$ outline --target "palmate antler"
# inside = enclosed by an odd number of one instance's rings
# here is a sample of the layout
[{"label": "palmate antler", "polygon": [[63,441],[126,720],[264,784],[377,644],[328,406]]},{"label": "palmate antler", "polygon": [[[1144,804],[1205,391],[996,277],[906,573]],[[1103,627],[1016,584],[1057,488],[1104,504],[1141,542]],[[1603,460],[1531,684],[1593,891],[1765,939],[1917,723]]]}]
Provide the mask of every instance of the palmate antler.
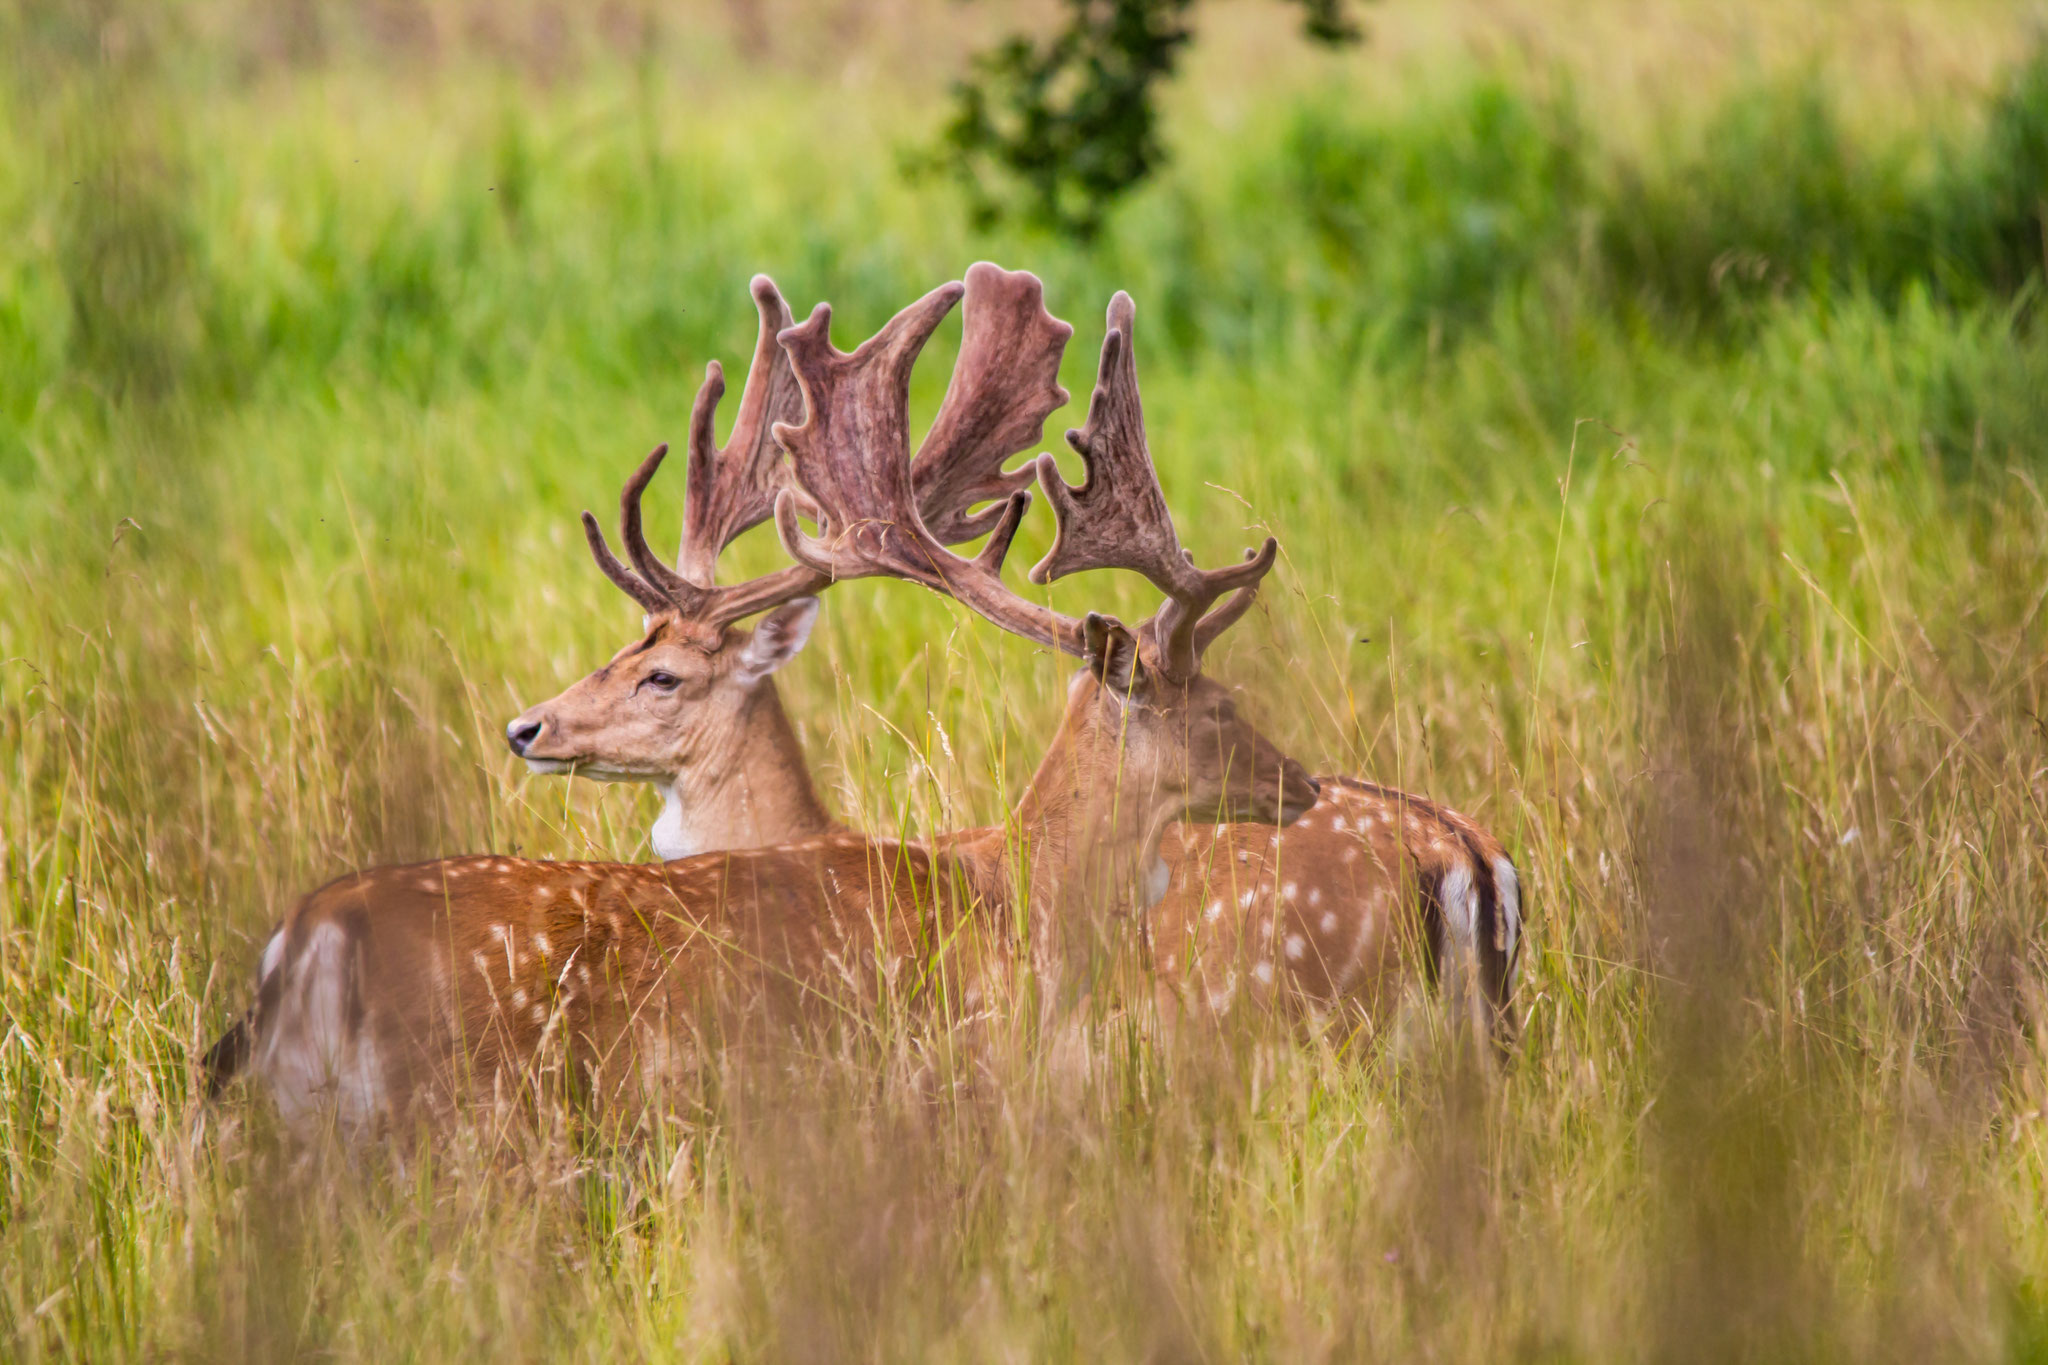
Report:
[{"label": "palmate antler", "polygon": [[[1258,551],[1246,550],[1245,563],[1213,570],[1200,570],[1179,542],[1146,442],[1132,345],[1135,305],[1128,294],[1119,290],[1108,307],[1106,336],[1085,427],[1065,433],[1069,443],[1083,459],[1087,478],[1078,486],[1067,485],[1050,453],[1036,460],[1038,480],[1056,514],[1056,537],[1050,550],[1029,573],[1032,582],[1044,585],[1078,571],[1117,567],[1141,573],[1169,599],[1138,632],[1145,666],[1182,681],[1195,675],[1206,647],[1250,607],[1258,585],[1274,563],[1278,544],[1270,535]],[[1231,600],[1211,611],[1218,599],[1233,593]]]},{"label": "palmate antler", "polygon": [[[684,534],[674,570],[662,563],[645,542],[639,498],[667,453],[658,446],[628,480],[621,494],[621,534],[632,567],[616,559],[591,513],[582,514],[586,537],[602,571],[649,613],[669,612],[703,625],[714,641],[726,625],[827,586],[833,576],[803,563],[727,588],[715,584],[715,563],[724,546],[774,513],[778,495],[790,495],[805,514],[814,512],[800,488],[791,488],[775,432],[804,417],[804,396],[778,335],[791,327],[792,316],[772,280],[756,275],[751,286],[762,325],[732,435],[722,451],[714,445],[713,416],[725,389],[721,367],[712,361],[692,411]],[[1003,517],[1003,505],[969,513],[977,503],[1008,498],[1031,481],[1033,465],[1004,474],[1002,462],[1036,442],[1046,417],[1069,400],[1056,375],[1071,327],[1045,312],[1041,285],[1032,275],[981,263],[967,273],[964,341],[940,412],[907,475],[918,505],[941,541],[950,545],[985,535]],[[900,405],[907,404],[907,368]]]},{"label": "palmate antler", "polygon": [[[910,305],[850,355],[830,345],[830,307],[821,303],[807,322],[780,335],[808,404],[805,424],[777,426],[776,436],[790,453],[795,481],[823,516],[818,537],[802,533],[795,490],[780,495],[775,516],[785,548],[800,563],[836,579],[878,576],[905,578],[955,598],[1006,631],[1084,658],[1100,642],[1107,617],[1078,621],[1015,594],[1001,580],[1001,566],[1030,499],[1020,476],[1033,471],[1053,504],[1059,528],[1054,548],[1032,573],[1040,583],[1086,568],[1126,568],[1144,573],[1169,599],[1138,633],[1147,669],[1182,682],[1196,675],[1202,649],[1242,613],[1278,551],[1273,540],[1241,565],[1210,571],[1196,569],[1178,541],[1145,444],[1129,340],[1134,309],[1126,294],[1116,295],[1087,427],[1067,435],[1089,466],[1090,479],[1077,489],[1063,483],[1049,454],[1002,478],[1011,490],[1005,503],[983,516],[994,529],[981,553],[969,560],[947,549],[918,510],[914,477],[921,467],[938,483],[967,486],[980,470],[941,479],[945,457],[909,459],[907,396],[911,371],[925,341],[966,290],[949,283]],[[1211,612],[1215,600],[1233,591],[1238,597]]]},{"label": "palmate antler", "polygon": [[[991,532],[1004,514],[1000,504],[1032,481],[1031,463],[1007,474],[1000,469],[1004,461],[1038,442],[1046,418],[1070,401],[1068,392],[1057,382],[1059,364],[1073,327],[1045,311],[1041,281],[1027,271],[1007,272],[984,261],[969,268],[964,282],[963,341],[939,414],[911,463],[911,485],[928,529],[942,544],[960,544]],[[999,504],[970,515],[964,510],[985,501]]]}]

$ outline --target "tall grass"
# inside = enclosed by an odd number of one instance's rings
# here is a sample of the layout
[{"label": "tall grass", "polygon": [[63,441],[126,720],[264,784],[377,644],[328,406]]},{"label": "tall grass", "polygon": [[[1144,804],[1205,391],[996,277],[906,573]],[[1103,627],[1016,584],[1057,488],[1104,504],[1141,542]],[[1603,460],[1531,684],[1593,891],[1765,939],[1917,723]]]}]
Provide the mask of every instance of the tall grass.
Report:
[{"label": "tall grass", "polygon": [[[1795,62],[1613,128],[1582,80],[1505,58],[1256,77],[1226,119],[1188,100],[1173,170],[1124,209],[1096,247],[973,232],[949,190],[899,177],[897,149],[932,126],[931,88],[817,79],[816,33],[695,47],[660,14],[565,32],[559,62],[426,8],[302,9],[244,30],[194,6],[9,11],[8,117],[0,137],[0,1173],[0,1355],[25,1358],[1008,1358],[2037,1359],[2048,1353],[2043,1052],[2048,359],[2038,322],[2048,63],[2021,53],[1992,85],[1918,96],[1912,135],[1854,117],[1837,75]],[[1078,334],[1063,380],[1085,395],[1109,290],[1134,291],[1153,447],[1196,553],[1217,560],[1269,525],[1285,546],[1276,589],[1216,660],[1269,730],[1319,770],[1363,773],[1451,801],[1507,838],[1531,888],[1521,1048],[1504,1079],[1266,1027],[1167,1057],[1112,1009],[1090,1025],[1099,1064],[1078,1081],[1007,1040],[957,1089],[913,1083],[929,1040],[895,1033],[770,1074],[731,1056],[704,1106],[628,1142],[557,1127],[504,1142],[487,1126],[346,1162],[281,1143],[254,1097],[204,1109],[194,1059],[246,993],[257,940],[298,890],[364,862],[474,849],[647,858],[645,795],[523,777],[498,746],[503,719],[606,657],[638,618],[586,564],[571,521],[682,421],[705,359],[747,353],[747,274],[769,269],[799,306],[828,297],[842,345],[978,256],[1038,270]],[[996,820],[1057,716],[1061,670],[922,593],[867,582],[840,587],[783,689],[837,810],[863,826],[919,832]],[[1129,584],[1084,581],[1058,602],[1138,609]],[[913,407],[934,412],[953,332],[921,369]]]}]

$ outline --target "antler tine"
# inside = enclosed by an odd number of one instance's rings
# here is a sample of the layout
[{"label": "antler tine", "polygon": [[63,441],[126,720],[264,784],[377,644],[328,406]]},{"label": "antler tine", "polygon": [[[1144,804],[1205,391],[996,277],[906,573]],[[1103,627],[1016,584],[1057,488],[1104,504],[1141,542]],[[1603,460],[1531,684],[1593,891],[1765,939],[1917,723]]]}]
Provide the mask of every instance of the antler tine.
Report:
[{"label": "antler tine", "polygon": [[685,520],[676,566],[681,576],[703,590],[714,588],[717,557],[730,542],[771,515],[777,490],[785,483],[782,455],[771,434],[775,422],[802,420],[803,396],[776,336],[793,323],[793,316],[773,280],[757,273],[749,285],[760,319],[757,342],[731,434],[723,450],[714,445],[713,415],[726,390],[722,368],[713,360],[693,406],[688,447]]},{"label": "antler tine", "polygon": [[623,486],[620,501],[620,530],[627,553],[640,578],[665,598],[669,605],[686,614],[694,614],[702,608],[709,594],[665,565],[646,542],[640,503],[645,489],[667,455],[668,445],[664,442],[654,448]]},{"label": "antler tine", "polygon": [[776,520],[786,551],[800,563],[835,579],[887,576],[907,579],[954,598],[1004,629],[1080,657],[1086,653],[1080,623],[1016,596],[1001,581],[1001,566],[1031,496],[1026,488],[1013,491],[997,513],[990,540],[972,560],[946,548],[919,517],[907,444],[909,375],[928,337],[965,292],[961,283],[948,283],[906,308],[852,354],[837,351],[829,340],[830,307],[821,303],[806,322],[779,335],[807,400],[807,418],[803,426],[777,425],[775,435],[789,453],[796,483],[814,501],[822,519],[819,537],[806,536],[798,525],[796,490],[785,490],[776,501]]},{"label": "antler tine", "polygon": [[[988,533],[1003,516],[1002,503],[1033,480],[1032,464],[1005,474],[1002,462],[1038,442],[1046,418],[1069,401],[1068,392],[1057,383],[1060,360],[1074,328],[1045,310],[1042,283],[1028,271],[1008,272],[987,261],[972,265],[965,275],[962,344],[939,413],[910,466],[911,483],[927,528],[942,544],[959,544]],[[999,503],[972,514],[966,509],[980,503]]]},{"label": "antler tine", "polygon": [[776,493],[786,479],[771,428],[779,417],[802,416],[802,395],[776,337],[791,315],[773,281],[757,274],[750,286],[761,320],[761,331],[731,438],[721,452],[714,443],[713,417],[725,390],[722,367],[712,360],[696,397],[691,418],[684,530],[676,569],[663,563],[646,541],[640,499],[667,454],[667,444],[657,446],[626,481],[620,499],[621,535],[631,568],[614,556],[593,516],[583,513],[586,538],[601,570],[650,614],[668,610],[704,629],[714,641],[726,625],[823,587],[825,578],[799,565],[731,586],[715,584],[716,557],[732,539],[772,515]]},{"label": "antler tine", "polygon": [[[1042,585],[1087,569],[1120,568],[1142,573],[1168,599],[1139,632],[1147,666],[1182,681],[1198,672],[1202,650],[1250,605],[1251,596],[1277,556],[1277,542],[1270,538],[1242,564],[1213,570],[1198,569],[1179,541],[1146,443],[1132,341],[1136,307],[1128,294],[1119,290],[1107,308],[1108,326],[1085,426],[1065,433],[1086,467],[1086,479],[1079,486],[1067,485],[1049,453],[1036,460],[1038,480],[1054,510],[1057,530],[1053,547],[1030,572],[1031,581]],[[1217,600],[1232,592],[1239,595],[1204,617]]]},{"label": "antler tine", "polygon": [[636,601],[649,614],[671,609],[674,605],[664,595],[642,580],[613,554],[594,515],[586,509],[581,514],[581,521],[590,550],[599,567],[612,582]]}]

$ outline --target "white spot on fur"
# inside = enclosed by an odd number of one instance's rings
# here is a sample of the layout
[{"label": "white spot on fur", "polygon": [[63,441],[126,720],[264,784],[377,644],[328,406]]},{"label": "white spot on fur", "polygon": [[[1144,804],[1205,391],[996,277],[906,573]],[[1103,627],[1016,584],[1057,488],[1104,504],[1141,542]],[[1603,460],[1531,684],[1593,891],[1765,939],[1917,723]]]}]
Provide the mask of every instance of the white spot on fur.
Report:
[{"label": "white spot on fur", "polygon": [[1289,961],[1300,961],[1305,954],[1307,946],[1306,939],[1300,935],[1291,935],[1286,939],[1285,950]]},{"label": "white spot on fur", "polygon": [[1252,904],[1256,893],[1255,889],[1248,889],[1242,893],[1239,903],[1241,909],[1248,909]]},{"label": "white spot on fur", "polygon": [[1253,968],[1253,975],[1263,985],[1268,985],[1272,982],[1274,974],[1273,964],[1269,961],[1261,961]]},{"label": "white spot on fur", "polygon": [[504,950],[508,980],[517,975],[517,965],[514,953],[512,932],[508,925],[500,924],[492,924],[487,927],[487,932],[500,940]]},{"label": "white spot on fur", "polygon": [[1320,905],[1323,898],[1323,894],[1320,887],[1312,887],[1308,893],[1307,902],[1312,907]]},{"label": "white spot on fur", "polygon": [[1326,935],[1334,933],[1338,925],[1338,917],[1335,912],[1326,912],[1323,916],[1321,922],[1321,931]]},{"label": "white spot on fur", "polygon": [[1221,899],[1217,899],[1211,902],[1205,909],[1204,918],[1212,923],[1220,918],[1223,907]]},{"label": "white spot on fur", "polygon": [[512,1001],[514,1009],[522,1009],[527,1005],[528,997],[525,988],[515,988],[512,993]]},{"label": "white spot on fur", "polygon": [[542,957],[547,957],[552,955],[550,940],[546,934],[538,932],[532,936],[532,945]]},{"label": "white spot on fur", "polygon": [[1297,883],[1290,881],[1284,885],[1283,892],[1283,896],[1286,901],[1292,902],[1297,894]]}]

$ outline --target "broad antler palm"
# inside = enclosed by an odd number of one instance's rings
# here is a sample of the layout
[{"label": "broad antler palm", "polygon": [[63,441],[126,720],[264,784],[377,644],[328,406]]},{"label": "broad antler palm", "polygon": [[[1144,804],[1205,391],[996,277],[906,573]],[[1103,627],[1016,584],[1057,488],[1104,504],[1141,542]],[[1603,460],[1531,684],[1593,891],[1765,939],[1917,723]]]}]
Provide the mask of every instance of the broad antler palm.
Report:
[{"label": "broad antler palm", "polygon": [[[1087,426],[1067,436],[1088,467],[1089,479],[1077,488],[1063,482],[1049,454],[1007,475],[988,462],[969,465],[971,447],[963,443],[950,458],[927,449],[909,457],[907,397],[910,373],[925,342],[962,295],[962,285],[948,283],[905,309],[853,353],[840,352],[829,341],[830,307],[821,303],[806,322],[780,335],[806,399],[808,415],[803,425],[779,424],[775,434],[790,454],[796,487],[779,495],[774,513],[785,548],[800,564],[833,579],[886,576],[906,579],[953,597],[1007,631],[1079,657],[1088,657],[1094,628],[1016,594],[1002,582],[1001,567],[1030,499],[1023,479],[1033,471],[1053,505],[1058,528],[1055,545],[1030,576],[1041,584],[1088,568],[1120,568],[1140,572],[1168,597],[1138,633],[1146,669],[1182,683],[1198,673],[1201,651],[1243,612],[1278,551],[1273,539],[1240,566],[1199,570],[1179,543],[1145,441],[1130,342],[1134,308],[1127,294],[1116,294]],[[1005,503],[980,517],[993,531],[981,552],[969,559],[950,551],[920,512],[918,472],[928,474],[928,486],[1008,490]],[[808,496],[820,519],[820,535],[802,532],[798,489]],[[1212,612],[1219,597],[1238,595]]]},{"label": "broad antler palm", "polygon": [[[592,514],[582,514],[586,538],[601,570],[650,614],[668,612],[702,625],[714,641],[728,624],[826,587],[833,575],[802,563],[736,585],[718,586],[715,579],[716,558],[734,539],[773,514],[779,496],[812,513],[803,489],[791,487],[776,433],[802,420],[806,398],[779,337],[793,329],[789,308],[772,280],[756,275],[751,287],[762,324],[732,435],[722,450],[715,445],[712,419],[725,390],[722,368],[712,361],[692,411],[684,531],[675,568],[665,565],[646,542],[639,499],[667,454],[666,445],[656,447],[627,481],[621,495],[621,535],[631,566],[616,558]],[[1032,464],[1005,474],[1002,463],[1037,440],[1046,417],[1069,400],[1055,379],[1071,326],[1045,312],[1042,287],[1034,276],[981,263],[969,270],[965,286],[949,285],[949,303],[966,295],[964,342],[937,419],[905,476],[922,513],[942,543],[958,543],[985,535],[1003,519],[1005,505],[1034,477]],[[900,405],[907,405],[907,368]],[[968,510],[993,499],[997,507]]]}]

